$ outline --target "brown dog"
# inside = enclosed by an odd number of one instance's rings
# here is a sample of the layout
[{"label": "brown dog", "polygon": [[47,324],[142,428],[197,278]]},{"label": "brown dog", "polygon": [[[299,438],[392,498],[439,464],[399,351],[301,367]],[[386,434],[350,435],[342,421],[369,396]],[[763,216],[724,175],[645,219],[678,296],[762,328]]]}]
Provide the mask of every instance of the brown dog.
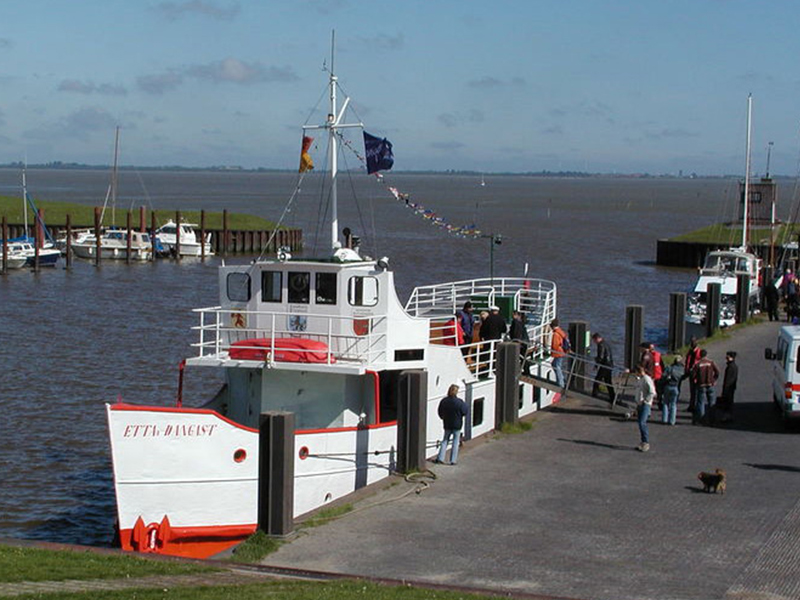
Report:
[{"label": "brown dog", "polygon": [[726,472],[718,467],[713,473],[704,472],[700,472],[697,477],[703,484],[705,493],[715,493],[719,492],[724,494],[726,489]]}]

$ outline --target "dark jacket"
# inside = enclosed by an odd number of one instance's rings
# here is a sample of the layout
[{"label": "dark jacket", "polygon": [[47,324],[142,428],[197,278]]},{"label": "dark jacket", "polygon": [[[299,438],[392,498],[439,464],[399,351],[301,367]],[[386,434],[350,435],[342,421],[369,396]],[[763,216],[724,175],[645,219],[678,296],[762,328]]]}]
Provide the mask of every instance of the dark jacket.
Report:
[{"label": "dark jacket", "polygon": [[712,360],[707,357],[703,357],[697,362],[692,371],[692,379],[697,385],[704,386],[713,386],[719,377],[719,370],[717,366]]},{"label": "dark jacket", "polygon": [[501,339],[503,335],[507,330],[506,322],[499,313],[490,313],[490,314],[481,325],[480,332],[480,340],[486,340]]},{"label": "dark jacket", "polygon": [[732,396],[736,389],[738,374],[738,366],[735,361],[732,361],[727,363],[724,374],[722,389],[722,395],[727,397]]},{"label": "dark jacket", "polygon": [[597,343],[595,362],[598,366],[612,367],[614,366],[612,351],[608,343],[604,340]]},{"label": "dark jacket", "polygon": [[463,417],[467,416],[468,412],[468,407],[466,403],[456,396],[447,396],[440,401],[438,408],[438,414],[443,422],[444,429],[457,431],[461,430],[463,423]]},{"label": "dark jacket", "polygon": [[521,320],[517,319],[512,319],[509,333],[510,337],[513,341],[518,341],[524,344],[529,344],[529,338],[527,330],[525,326]]},{"label": "dark jacket", "polygon": [[465,340],[464,340],[466,344],[472,343],[474,322],[473,317],[470,313],[462,309],[458,311],[458,315],[464,335]]}]

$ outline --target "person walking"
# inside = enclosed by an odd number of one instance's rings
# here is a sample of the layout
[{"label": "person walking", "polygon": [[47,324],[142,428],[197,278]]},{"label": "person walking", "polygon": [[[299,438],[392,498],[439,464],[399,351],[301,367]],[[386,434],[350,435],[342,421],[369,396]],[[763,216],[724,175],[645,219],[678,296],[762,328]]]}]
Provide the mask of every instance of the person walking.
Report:
[{"label": "person walking", "polygon": [[444,432],[437,459],[434,462],[438,464],[444,464],[448,442],[452,441],[451,455],[449,464],[453,465],[457,464],[460,440],[464,417],[468,415],[468,407],[466,403],[457,396],[459,387],[453,383],[448,389],[447,395],[440,402],[438,408],[438,414],[443,424]]},{"label": "person walking", "polygon": [[507,326],[505,321],[500,312],[499,307],[493,305],[489,309],[489,313],[486,318],[482,320],[481,326],[479,332],[479,336],[482,341],[479,370],[479,377],[488,377],[490,369],[489,367],[492,360],[491,351],[493,351],[492,344],[492,340],[500,340],[507,331]]},{"label": "person walking", "polygon": [[714,406],[715,394],[714,386],[720,374],[717,365],[708,357],[706,349],[700,349],[700,359],[693,368],[691,377],[695,384],[697,392],[697,396],[695,399],[695,410],[693,414],[693,424],[702,424],[708,422],[708,417],[706,413]]},{"label": "person walking", "polygon": [[677,404],[680,393],[680,383],[683,378],[684,372],[684,368],[681,355],[674,356],[673,364],[665,368],[662,378],[662,423],[674,426],[676,423]]},{"label": "person walking", "polygon": [[641,442],[636,448],[639,452],[647,452],[650,448],[649,440],[648,421],[652,407],[653,400],[656,398],[655,384],[651,376],[645,371],[644,367],[640,365],[637,369],[637,373],[639,380],[637,390],[637,416]]},{"label": "person walking", "polygon": [[563,361],[567,354],[569,341],[567,334],[559,325],[559,321],[557,318],[552,320],[550,324],[552,332],[551,337],[551,345],[552,367],[555,374],[558,387],[565,388],[565,381],[563,371]]},{"label": "person walking", "polygon": [[766,307],[770,321],[779,321],[778,307],[779,299],[779,293],[774,283],[770,281],[766,281],[764,287],[763,294],[765,301]]},{"label": "person walking", "polygon": [[612,351],[610,346],[604,339],[600,333],[595,332],[592,337],[596,345],[595,365],[597,369],[593,385],[592,396],[599,397],[599,388],[601,383],[605,385],[607,389],[609,397],[609,401],[613,404],[615,400],[616,396],[612,381],[612,369],[614,365]]},{"label": "person walking", "polygon": [[720,419],[722,423],[733,421],[734,397],[738,379],[738,365],[735,363],[737,354],[734,350],[726,352],[726,365],[723,377],[722,391],[720,397],[722,414]]}]

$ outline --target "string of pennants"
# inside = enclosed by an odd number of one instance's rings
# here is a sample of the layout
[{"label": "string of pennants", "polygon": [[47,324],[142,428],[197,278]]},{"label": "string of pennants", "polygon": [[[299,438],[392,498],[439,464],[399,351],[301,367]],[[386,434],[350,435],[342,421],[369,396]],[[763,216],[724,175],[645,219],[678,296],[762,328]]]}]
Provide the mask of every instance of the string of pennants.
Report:
[{"label": "string of pennants", "polygon": [[[402,192],[397,188],[384,181],[382,170],[390,170],[393,164],[392,144],[385,138],[380,138],[371,135],[363,131],[366,156],[362,155],[351,141],[338,134],[342,144],[349,149],[366,168],[368,174],[375,175],[377,181],[381,182],[392,196],[398,201],[403,202],[406,207],[425,220],[451,234],[461,237],[477,238],[481,236],[481,231],[477,229],[476,224],[456,226],[450,223],[443,217],[419,203],[412,201],[410,194]],[[315,168],[308,151],[314,139],[304,135],[303,140],[299,173]]]}]

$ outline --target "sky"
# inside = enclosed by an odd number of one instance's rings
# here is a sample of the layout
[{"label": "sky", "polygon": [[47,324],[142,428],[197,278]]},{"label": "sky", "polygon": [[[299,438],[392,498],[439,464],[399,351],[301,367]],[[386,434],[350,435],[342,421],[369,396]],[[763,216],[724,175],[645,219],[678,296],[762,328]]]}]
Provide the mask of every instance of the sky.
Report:
[{"label": "sky", "polygon": [[[774,0],[768,3],[739,0],[404,0],[400,2],[341,0],[176,0],[167,2],[140,0],[30,0],[3,3],[0,24],[0,163],[26,160],[33,164],[57,161],[108,165],[113,160],[114,128],[120,126],[120,164],[142,166],[231,166],[291,169],[298,165],[303,125],[322,123],[327,107],[325,95],[333,30],[336,38],[335,73],[353,108],[353,119],[362,121],[370,134],[388,138],[394,146],[395,170],[465,170],[483,172],[577,171],[619,173],[731,175],[745,172],[748,94],[752,94],[752,173],[764,174],[769,151],[771,174],[797,176],[800,153],[800,9],[795,0]],[[315,160],[324,160],[324,147],[318,143],[312,150]]]}]

